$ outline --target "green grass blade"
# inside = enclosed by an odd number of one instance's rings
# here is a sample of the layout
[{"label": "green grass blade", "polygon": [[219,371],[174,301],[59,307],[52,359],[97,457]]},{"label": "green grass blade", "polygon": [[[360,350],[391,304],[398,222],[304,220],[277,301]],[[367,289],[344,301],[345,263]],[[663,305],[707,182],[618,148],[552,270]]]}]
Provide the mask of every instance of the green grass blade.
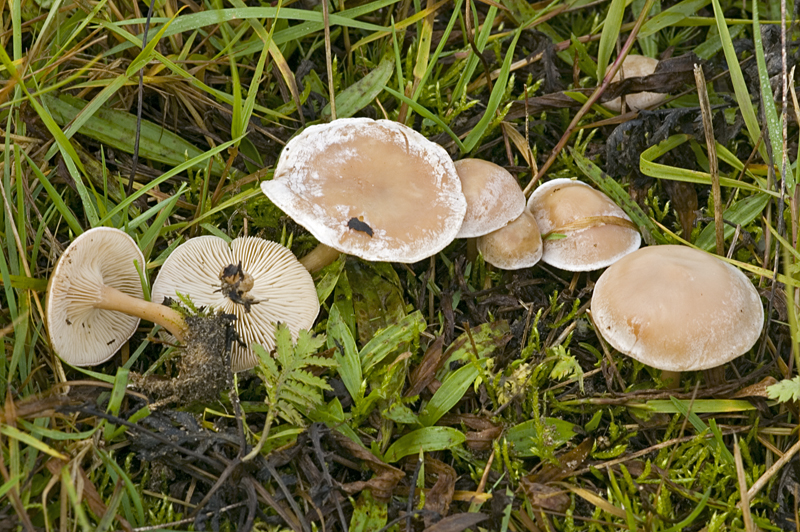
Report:
[{"label": "green grass blade", "polygon": [[612,0],[608,11],[605,17],[599,45],[597,61],[597,71],[596,78],[599,82],[604,79],[607,67],[614,51],[617,40],[619,36],[626,5],[625,0]]},{"label": "green grass blade", "polygon": [[738,58],[735,52],[729,30],[725,20],[723,12],[718,0],[712,0],[715,19],[722,44],[723,51],[727,62],[736,98],[751,140],[754,144],[760,144],[759,151],[764,161],[769,160],[763,143],[759,142],[761,131],[741,69]]},{"label": "green grass blade", "polygon": [[495,83],[483,116],[480,120],[467,136],[464,141],[464,152],[470,152],[475,148],[485,133],[490,123],[495,117],[495,113],[499,106],[506,91],[514,49],[521,34],[521,28],[515,31],[513,39],[506,52],[506,55],[499,75]]},{"label": "green grass blade", "polygon": [[[775,104],[773,91],[771,87],[761,35],[761,26],[759,22],[758,4],[753,0],[753,32],[755,49],[754,53],[757,64],[761,94],[761,99],[765,115],[768,136],[773,156],[772,162],[782,173],[783,151],[782,131],[783,133],[782,121],[779,117]],[[785,181],[789,194],[793,194],[795,181],[790,174],[782,177]]]}]

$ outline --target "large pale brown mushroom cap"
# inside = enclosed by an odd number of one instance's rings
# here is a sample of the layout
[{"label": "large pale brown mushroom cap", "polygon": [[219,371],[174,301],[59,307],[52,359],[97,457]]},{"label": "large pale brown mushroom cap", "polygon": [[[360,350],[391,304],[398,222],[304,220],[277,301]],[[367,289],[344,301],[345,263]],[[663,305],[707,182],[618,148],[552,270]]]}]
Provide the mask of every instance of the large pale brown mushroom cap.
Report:
[{"label": "large pale brown mushroom cap", "polygon": [[74,240],[61,256],[48,283],[46,310],[47,329],[53,349],[64,361],[75,366],[85,366],[96,365],[106,361],[132,336],[140,322],[139,318],[111,310],[97,308],[96,304],[102,299],[102,290],[104,286],[112,287],[132,297],[143,299],[143,292],[139,275],[133,261],[144,267],[144,257],[132,238],[120,230],[104,227],[97,227],[83,233]]},{"label": "large pale brown mushroom cap", "polygon": [[499,268],[507,270],[515,270],[533,266],[541,259],[543,247],[539,228],[532,214],[526,210],[515,220],[494,232],[477,238],[477,247],[487,262]]},{"label": "large pale brown mushroom cap", "polygon": [[[616,74],[612,80],[614,82],[629,78],[640,77],[652,75],[655,71],[659,61],[653,58],[645,56],[628,54],[623,61],[622,67]],[[667,96],[666,94],[652,92],[641,92],[633,94],[626,95],[625,99],[628,110],[639,110],[654,107],[660,104],[666,100]],[[603,103],[605,107],[615,112],[621,112],[622,106],[621,98],[616,98]]]},{"label": "large pale brown mushroom cap", "polygon": [[445,150],[408,127],[396,122],[352,117],[309,127],[285,145],[271,181],[262,182],[261,187],[270,200],[315,236],[321,243],[340,251],[374,261],[415,262],[439,252],[454,239],[460,228],[466,211],[466,203],[453,162]]},{"label": "large pale brown mushroom cap", "polygon": [[515,178],[504,168],[491,162],[477,159],[462,159],[454,163],[461,182],[462,190],[466,198],[467,208],[463,223],[456,238],[471,238],[478,237],[499,229],[519,217],[525,209],[526,199]]},{"label": "large pale brown mushroom cap", "polygon": [[[203,236],[190,239],[176,248],[164,263],[153,285],[152,300],[160,302],[166,297],[176,298],[176,292],[188,295],[194,304],[236,315],[234,327],[248,348],[233,344],[231,361],[233,372],[253,368],[259,360],[249,346],[257,342],[269,351],[274,347],[275,325],[279,322],[286,324],[295,339],[300,329],[311,329],[320,309],[315,287],[311,276],[288,249],[276,243],[253,237],[236,238],[230,244],[217,236]],[[234,301],[220,291],[222,269],[240,262],[243,271],[252,276],[253,286],[247,293],[255,302],[247,313],[244,305]]]},{"label": "large pale brown mushroom cap", "polygon": [[640,247],[641,236],[625,212],[604,194],[581,182],[568,179],[554,179],[537,188],[528,201],[528,208],[533,214],[545,239],[542,261],[555,267],[569,271],[593,271],[610,265]]},{"label": "large pale brown mushroom cap", "polygon": [[752,284],[738,269],[707,253],[681,246],[665,245],[644,248],[626,256],[607,269],[596,283],[591,304],[592,318],[600,334],[616,349],[651,367],[674,372],[702,370],[722,365],[748,351],[757,341],[763,325],[763,310],[759,296]]}]

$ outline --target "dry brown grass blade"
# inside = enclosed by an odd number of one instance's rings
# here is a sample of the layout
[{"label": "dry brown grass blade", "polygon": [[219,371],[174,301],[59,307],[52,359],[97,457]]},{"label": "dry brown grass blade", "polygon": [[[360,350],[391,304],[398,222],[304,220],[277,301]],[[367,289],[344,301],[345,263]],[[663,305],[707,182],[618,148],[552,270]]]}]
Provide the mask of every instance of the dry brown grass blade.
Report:
[{"label": "dry brown grass blade", "polygon": [[716,247],[716,253],[721,256],[725,256],[724,241],[724,228],[719,169],[716,147],[716,142],[713,127],[711,108],[705,79],[701,65],[694,64],[694,73],[699,99],[708,155],[709,171],[712,182],[712,192],[714,204],[714,212]]}]

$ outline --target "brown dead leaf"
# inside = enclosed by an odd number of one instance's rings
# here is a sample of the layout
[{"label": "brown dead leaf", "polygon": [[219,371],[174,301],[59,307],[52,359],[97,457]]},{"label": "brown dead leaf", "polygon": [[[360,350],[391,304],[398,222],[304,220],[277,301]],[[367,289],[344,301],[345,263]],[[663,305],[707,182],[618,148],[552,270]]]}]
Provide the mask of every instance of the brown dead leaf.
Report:
[{"label": "brown dead leaf", "polygon": [[734,399],[752,397],[762,397],[767,398],[767,387],[774,385],[778,382],[774,377],[768,376],[759,382],[744,388],[733,395],[732,398]]},{"label": "brown dead leaf", "polygon": [[349,438],[336,431],[331,431],[331,435],[338,445],[350,455],[348,459],[362,460],[368,468],[375,473],[375,477],[367,481],[359,481],[341,485],[342,489],[349,494],[354,494],[366,489],[370,489],[374,498],[381,502],[389,502],[398,483],[405,475],[402,471],[380,460],[369,451]]},{"label": "brown dead leaf", "polygon": [[403,396],[408,397],[417,395],[435,379],[435,375],[441,366],[444,360],[443,355],[443,346],[444,338],[439,335],[429,346],[424,355],[420,363],[411,373],[409,378],[410,386]]},{"label": "brown dead leaf", "polygon": [[[425,468],[426,476],[431,475],[436,475],[436,480],[433,486],[427,493],[424,508],[429,511],[444,517],[449,513],[449,509],[452,502],[455,489],[455,483],[457,476],[455,470],[449,465],[426,455],[425,464]],[[432,524],[430,514],[425,513],[424,520],[426,527],[430,527]]]}]

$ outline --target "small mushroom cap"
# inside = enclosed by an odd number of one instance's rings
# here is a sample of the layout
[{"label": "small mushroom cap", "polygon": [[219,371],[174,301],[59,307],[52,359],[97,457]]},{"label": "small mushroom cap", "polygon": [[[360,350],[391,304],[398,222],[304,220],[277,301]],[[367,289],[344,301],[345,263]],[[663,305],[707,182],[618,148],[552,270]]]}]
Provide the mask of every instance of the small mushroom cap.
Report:
[{"label": "small mushroom cap", "polygon": [[[653,58],[645,56],[628,54],[623,61],[622,68],[617,72],[612,81],[617,82],[623,79],[647,76],[652,75],[655,71],[659,61]],[[666,94],[652,92],[641,92],[628,95],[625,97],[626,105],[629,110],[638,110],[645,109],[657,106],[666,100],[667,96]],[[622,106],[621,98],[618,97],[603,103],[605,107],[615,112],[621,112]]]},{"label": "small mushroom cap", "polygon": [[92,303],[99,302],[101,289],[104,285],[112,287],[130,296],[143,299],[143,292],[139,275],[133,261],[144,267],[144,257],[133,239],[121,230],[105,227],[98,227],[89,230],[78,236],[62,254],[50,278],[47,291],[46,316],[47,327],[52,347],[61,359],[74,366],[87,366],[96,365],[109,360],[133,334],[140,323],[139,318],[115,311],[95,308]]},{"label": "small mushroom cap", "polygon": [[271,181],[261,182],[262,190],[271,201],[304,227],[322,243],[342,252],[373,261],[415,262],[439,252],[453,240],[461,227],[467,205],[453,162],[445,150],[412,129],[394,121],[351,118],[309,127],[289,142],[283,150]]},{"label": "small mushroom cap", "polygon": [[525,209],[525,197],[515,178],[504,168],[491,162],[477,159],[462,159],[454,163],[461,182],[462,190],[466,198],[467,208],[463,223],[456,238],[471,238],[478,237],[499,229],[520,216]]},{"label": "small mushroom cap", "polygon": [[641,237],[630,218],[608,196],[584,183],[568,179],[554,179],[537,188],[528,201],[528,207],[535,217],[544,238],[543,262],[567,271],[592,271],[608,266],[640,247]]},{"label": "small mushroom cap", "polygon": [[600,334],[616,349],[649,366],[668,371],[692,371],[712,368],[723,364],[748,351],[758,339],[763,325],[763,310],[759,296],[752,284],[741,271],[710,254],[682,246],[664,245],[643,248],[624,257],[605,271],[596,283],[591,304],[592,318]]},{"label": "small mushroom cap", "polygon": [[487,262],[501,269],[508,270],[514,270],[534,266],[542,257],[542,240],[539,228],[532,214],[525,209],[520,216],[515,220],[501,228],[477,239],[477,247]]},{"label": "small mushroom cap", "polygon": [[[274,347],[275,325],[280,322],[286,324],[295,339],[301,329],[311,329],[318,313],[319,304],[314,283],[309,273],[288,249],[276,243],[255,237],[236,238],[229,244],[222,238],[208,235],[189,239],[174,250],[164,263],[152,287],[152,301],[161,302],[165,297],[176,298],[176,292],[188,295],[194,304],[236,315],[234,327],[247,348],[235,343],[232,348],[231,359],[232,370],[236,372],[252,368],[258,363],[258,357],[249,346],[256,342],[269,351]],[[248,294],[259,302],[251,305],[249,314],[243,305],[234,302],[220,292],[220,272],[226,267],[240,262],[243,271],[252,276],[254,283]]]}]

